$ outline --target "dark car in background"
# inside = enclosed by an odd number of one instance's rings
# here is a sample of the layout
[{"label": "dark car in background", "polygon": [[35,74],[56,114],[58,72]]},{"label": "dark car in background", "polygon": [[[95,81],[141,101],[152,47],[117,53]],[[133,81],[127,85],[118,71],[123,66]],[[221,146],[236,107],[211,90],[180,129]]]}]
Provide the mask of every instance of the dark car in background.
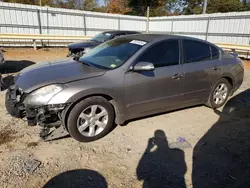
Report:
[{"label": "dark car in background", "polygon": [[214,109],[223,106],[229,97],[239,88],[243,81],[244,73],[243,63],[239,58],[225,52],[214,44],[198,39],[180,36],[139,34],[122,37],[106,42],[100,45],[84,55],[77,61],[70,58],[64,61],[48,62],[31,66],[21,71],[15,79],[15,84],[11,86],[6,94],[6,108],[11,115],[18,118],[26,117],[30,126],[38,125],[45,127],[50,127],[56,123],[65,128],[73,138],[79,141],[92,141],[103,137],[111,130],[114,123],[123,124],[126,120],[196,105],[204,104]]},{"label": "dark car in background", "polygon": [[119,37],[127,35],[135,34],[139,34],[139,32],[133,31],[119,31],[116,30],[112,31],[106,31],[99,34],[95,36],[88,41],[78,42],[70,44],[67,47],[69,50],[68,56],[71,57],[80,59],[79,58],[85,53],[86,53],[93,48],[109,40]]}]

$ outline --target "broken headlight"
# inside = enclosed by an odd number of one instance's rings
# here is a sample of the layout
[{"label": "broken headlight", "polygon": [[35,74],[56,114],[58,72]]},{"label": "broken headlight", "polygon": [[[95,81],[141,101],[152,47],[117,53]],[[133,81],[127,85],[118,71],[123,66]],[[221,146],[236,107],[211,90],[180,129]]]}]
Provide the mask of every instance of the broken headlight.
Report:
[{"label": "broken headlight", "polygon": [[56,84],[52,85],[46,86],[36,90],[27,96],[24,101],[24,104],[28,105],[37,106],[46,105],[52,98],[53,97],[57,94],[63,90],[63,85]]}]

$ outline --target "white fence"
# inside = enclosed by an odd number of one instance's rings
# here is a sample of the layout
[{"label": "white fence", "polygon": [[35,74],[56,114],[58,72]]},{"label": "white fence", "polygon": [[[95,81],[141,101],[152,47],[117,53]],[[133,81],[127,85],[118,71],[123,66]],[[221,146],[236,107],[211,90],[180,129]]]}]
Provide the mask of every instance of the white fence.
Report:
[{"label": "white fence", "polygon": [[229,13],[220,13],[200,15],[179,16],[165,17],[156,17],[150,19],[150,28],[149,26],[151,32],[166,32],[194,37],[206,40],[213,42],[222,42],[240,44],[244,45],[248,45],[250,41],[250,12],[233,12]]},{"label": "white fence", "polygon": [[[144,17],[122,15],[114,14],[100,13],[85,11],[45,7],[30,5],[7,3],[0,2],[0,33],[28,34],[58,35],[71,36],[92,36],[103,31],[108,30],[133,30],[143,32],[146,30],[146,23],[147,19]],[[9,42],[14,40],[7,39],[5,40],[0,40],[3,46],[5,41],[7,41],[9,46]],[[15,40],[16,42],[18,41],[24,43],[26,40]],[[17,46],[21,44],[16,43]]]},{"label": "white fence", "polygon": [[[0,33],[33,34],[75,36],[92,36],[102,31],[109,30],[132,30],[145,32],[147,27],[147,20],[145,17],[131,16],[115,14],[99,13],[84,11],[35,6],[0,2]],[[249,45],[250,39],[250,12],[242,12],[234,13],[223,13],[200,15],[161,17],[150,18],[149,23],[149,32],[154,33],[167,33],[185,35],[199,38],[213,42],[222,42]],[[2,39],[0,42],[4,45],[4,42],[11,41]],[[16,45],[20,45],[17,42]]]}]

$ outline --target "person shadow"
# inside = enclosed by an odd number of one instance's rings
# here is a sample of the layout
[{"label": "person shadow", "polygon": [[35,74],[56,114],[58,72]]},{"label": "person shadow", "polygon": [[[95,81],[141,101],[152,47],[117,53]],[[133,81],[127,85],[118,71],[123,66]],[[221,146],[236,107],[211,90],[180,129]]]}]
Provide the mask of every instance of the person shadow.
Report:
[{"label": "person shadow", "polygon": [[169,147],[167,138],[163,130],[155,130],[154,137],[149,139],[147,147],[137,167],[136,172],[138,180],[144,181],[143,184],[143,188],[185,188],[186,186],[184,178],[184,175],[186,171],[186,166],[184,156],[184,152],[179,149],[172,149]]},{"label": "person shadow", "polygon": [[222,109],[222,111],[216,110],[215,111],[219,116],[218,120],[205,134],[198,142],[195,146],[193,152],[193,161],[192,182],[194,188],[242,188],[250,188],[250,89],[249,89],[231,98]]},{"label": "person shadow", "polygon": [[87,169],[76,169],[78,170],[73,170],[65,172],[62,173],[54,177],[47,182],[43,187],[44,188],[106,188],[109,186],[108,185],[105,178],[99,173],[95,171]]}]

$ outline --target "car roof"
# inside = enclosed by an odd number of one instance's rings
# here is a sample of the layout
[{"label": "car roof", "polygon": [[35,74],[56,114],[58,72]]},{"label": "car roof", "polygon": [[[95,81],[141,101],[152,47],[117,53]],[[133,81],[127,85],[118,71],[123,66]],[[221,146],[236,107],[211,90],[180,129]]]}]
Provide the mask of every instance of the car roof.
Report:
[{"label": "car roof", "polygon": [[124,38],[136,40],[140,40],[148,42],[154,42],[162,40],[173,39],[187,39],[195,41],[197,41],[205,43],[215,45],[211,43],[197,38],[190,37],[177,35],[163,34],[137,34],[133,35],[127,35],[122,37]]},{"label": "car roof", "polygon": [[113,35],[116,35],[122,33],[129,33],[134,34],[138,34],[141,32],[136,31],[122,30],[109,30],[111,31],[106,31],[102,33],[109,33]]}]

